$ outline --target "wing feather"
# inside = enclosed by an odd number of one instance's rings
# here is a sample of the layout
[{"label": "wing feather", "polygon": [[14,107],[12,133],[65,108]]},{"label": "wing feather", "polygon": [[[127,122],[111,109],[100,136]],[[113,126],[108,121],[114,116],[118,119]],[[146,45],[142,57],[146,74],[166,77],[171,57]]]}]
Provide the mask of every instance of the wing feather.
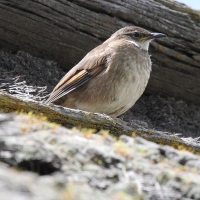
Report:
[{"label": "wing feather", "polygon": [[107,58],[111,55],[112,51],[112,47],[111,49],[107,44],[108,40],[102,44],[91,51],[74,67],[64,76],[56,86],[50,95],[51,96],[47,99],[46,103],[50,103],[55,101],[72,91],[77,88],[89,81],[96,76],[105,70],[107,66]]},{"label": "wing feather", "polygon": [[49,98],[46,102],[47,103],[53,102],[70,92],[77,88],[78,87],[88,81],[86,80],[89,78],[89,74],[84,70],[82,70],[68,81],[63,83],[61,87],[60,87],[56,90],[52,92]]},{"label": "wing feather", "polygon": [[[46,103],[50,103],[55,101],[64,96],[75,89],[79,87],[93,78],[102,72],[106,69],[105,64],[101,63],[102,64],[91,69],[86,69],[78,70],[71,76],[69,78],[65,76],[58,84],[53,91],[50,96],[47,100]],[[68,73],[67,75],[69,76]]]}]

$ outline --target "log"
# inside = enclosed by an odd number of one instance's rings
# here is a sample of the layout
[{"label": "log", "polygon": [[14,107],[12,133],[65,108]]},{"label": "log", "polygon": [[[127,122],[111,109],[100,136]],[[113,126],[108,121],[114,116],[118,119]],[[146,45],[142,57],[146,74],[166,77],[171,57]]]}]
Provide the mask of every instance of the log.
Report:
[{"label": "log", "polygon": [[150,52],[152,55],[153,69],[146,93],[160,93],[164,95],[171,96],[191,102],[200,105],[200,12],[193,10],[183,4],[170,0],[143,0],[139,1],[135,0],[90,0],[92,1],[83,0],[0,0],[0,47],[14,51],[22,50],[35,56],[56,61],[62,68],[68,70],[72,67],[89,51],[104,41],[114,32],[120,28],[130,25],[136,25],[155,32],[161,32],[166,34],[169,38],[160,39],[153,42],[150,48]]}]

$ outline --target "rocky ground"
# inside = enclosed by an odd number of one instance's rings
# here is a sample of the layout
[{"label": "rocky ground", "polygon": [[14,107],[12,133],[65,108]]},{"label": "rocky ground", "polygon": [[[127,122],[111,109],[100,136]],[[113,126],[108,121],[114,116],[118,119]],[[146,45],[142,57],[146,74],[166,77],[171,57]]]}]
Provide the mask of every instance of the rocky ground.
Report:
[{"label": "rocky ground", "polygon": [[[92,131],[86,129],[81,131],[67,129],[58,125],[46,122],[44,118],[32,116],[33,115],[0,114],[0,181],[0,199],[6,200],[25,199],[40,199],[47,200],[51,199],[76,200],[90,200],[94,199],[98,200],[111,199],[115,200],[148,199],[156,200],[169,199],[179,199],[183,200],[196,199],[200,199],[200,157],[186,151],[180,151],[168,146],[163,146],[150,142],[138,137],[133,138],[123,135],[118,139],[111,137],[107,132],[103,131],[97,134],[93,134]],[[33,173],[25,171],[32,171]]]}]

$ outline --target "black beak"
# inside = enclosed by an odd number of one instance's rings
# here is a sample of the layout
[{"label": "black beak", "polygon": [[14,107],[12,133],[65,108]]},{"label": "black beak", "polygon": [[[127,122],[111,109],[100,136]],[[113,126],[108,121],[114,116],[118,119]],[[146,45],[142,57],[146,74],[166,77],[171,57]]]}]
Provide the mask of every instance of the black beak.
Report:
[{"label": "black beak", "polygon": [[166,37],[166,35],[162,33],[151,33],[151,34],[148,39],[153,39],[157,38]]}]

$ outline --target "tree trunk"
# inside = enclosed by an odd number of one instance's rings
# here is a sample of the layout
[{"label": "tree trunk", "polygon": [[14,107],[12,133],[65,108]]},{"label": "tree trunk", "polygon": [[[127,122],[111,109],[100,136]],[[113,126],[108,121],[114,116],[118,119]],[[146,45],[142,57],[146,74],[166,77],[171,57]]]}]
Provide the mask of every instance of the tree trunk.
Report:
[{"label": "tree trunk", "polygon": [[38,57],[49,59],[57,61],[60,66],[68,70],[72,67],[89,51],[101,43],[117,30],[122,27],[130,25],[135,25],[143,27],[151,31],[165,33],[169,38],[160,39],[153,42],[150,48],[150,53],[152,54],[153,68],[150,81],[147,88],[146,92],[151,93],[160,93],[195,103],[200,104],[200,12],[192,10],[182,4],[168,0],[105,0],[92,0],[90,1],[84,0],[0,0],[0,47],[6,49],[10,49],[14,51],[22,50]]}]

